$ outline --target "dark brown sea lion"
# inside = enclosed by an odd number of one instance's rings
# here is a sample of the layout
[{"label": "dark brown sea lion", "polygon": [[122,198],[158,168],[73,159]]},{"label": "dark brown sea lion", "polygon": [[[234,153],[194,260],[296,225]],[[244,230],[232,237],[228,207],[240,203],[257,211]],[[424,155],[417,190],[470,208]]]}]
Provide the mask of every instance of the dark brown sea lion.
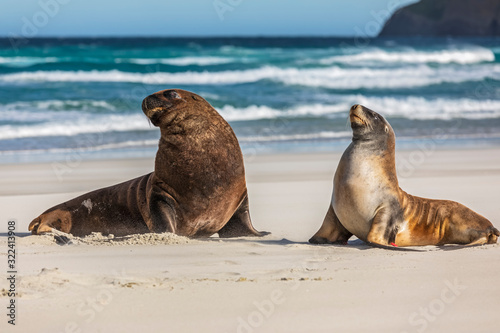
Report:
[{"label": "dark brown sea lion", "polygon": [[389,123],[379,114],[360,105],[354,105],[349,112],[353,136],[352,142],[343,154],[334,177],[334,187],[331,204],[321,228],[309,241],[316,244],[331,243],[345,243],[353,234],[364,241],[380,245],[409,246],[426,245],[461,244],[474,245],[496,243],[500,233],[489,220],[458,203],[451,201],[426,199],[410,195],[400,189],[396,173],[395,160],[395,134]]},{"label": "dark brown sea lion", "polygon": [[175,89],[171,89],[158,92],[145,98],[142,104],[143,111],[153,124],[161,129],[161,136],[155,162],[154,172],[123,183],[93,191],[51,208],[32,221],[29,227],[33,234],[49,233],[52,228],[78,236],[99,232],[106,234],[124,235],[136,233],[159,232],[170,232],[180,235],[194,237],[202,237],[218,233],[220,237],[261,236],[268,233],[256,231],[251,224],[243,158],[236,136],[229,125],[205,99],[191,92]]}]

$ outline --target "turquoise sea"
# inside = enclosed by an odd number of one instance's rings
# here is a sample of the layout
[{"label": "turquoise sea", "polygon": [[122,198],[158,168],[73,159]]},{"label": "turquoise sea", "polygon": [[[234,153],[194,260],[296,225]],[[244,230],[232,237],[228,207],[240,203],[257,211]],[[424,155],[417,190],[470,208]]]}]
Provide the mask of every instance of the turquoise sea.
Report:
[{"label": "turquoise sea", "polygon": [[76,153],[83,158],[154,156],[160,131],[151,126],[141,110],[141,102],[144,97],[159,90],[174,88],[191,90],[206,98],[232,125],[246,155],[273,152],[344,150],[352,134],[346,118],[351,104],[362,104],[384,115],[392,123],[398,138],[398,147],[414,147],[423,142],[431,142],[440,147],[480,147],[500,144],[500,39],[369,39],[365,40],[330,38],[124,38],[74,39],[31,39],[19,47],[13,47],[8,39],[0,39],[0,163],[55,161]]}]

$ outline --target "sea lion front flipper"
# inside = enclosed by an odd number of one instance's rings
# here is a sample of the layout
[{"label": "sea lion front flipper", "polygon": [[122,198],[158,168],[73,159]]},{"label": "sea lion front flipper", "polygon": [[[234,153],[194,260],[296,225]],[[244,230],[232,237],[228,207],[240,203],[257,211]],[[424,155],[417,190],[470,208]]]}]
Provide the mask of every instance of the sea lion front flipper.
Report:
[{"label": "sea lion front flipper", "polygon": [[177,225],[174,199],[169,195],[161,190],[161,188],[153,187],[149,203],[149,218],[145,221],[150,232],[159,233],[167,232],[176,233],[177,229]]},{"label": "sea lion front flipper", "polygon": [[374,218],[373,218],[370,230],[367,236],[367,241],[374,244],[386,246],[389,245],[397,246],[395,243],[397,232],[397,228],[395,228],[394,218],[391,213],[391,210],[387,208],[382,208],[377,211]]},{"label": "sea lion front flipper", "polygon": [[248,195],[245,196],[239,207],[235,212],[229,221],[225,224],[223,228],[218,231],[219,238],[239,237],[246,236],[256,236],[261,237],[270,234],[270,232],[260,232],[256,230],[253,226],[251,222],[249,211],[249,206]]},{"label": "sea lion front flipper", "polygon": [[336,243],[341,244],[347,244],[348,240],[353,234],[348,231],[341,223],[334,211],[331,203],[325,217],[322,225],[318,231],[314,236],[309,239],[309,242],[313,244],[332,244]]}]

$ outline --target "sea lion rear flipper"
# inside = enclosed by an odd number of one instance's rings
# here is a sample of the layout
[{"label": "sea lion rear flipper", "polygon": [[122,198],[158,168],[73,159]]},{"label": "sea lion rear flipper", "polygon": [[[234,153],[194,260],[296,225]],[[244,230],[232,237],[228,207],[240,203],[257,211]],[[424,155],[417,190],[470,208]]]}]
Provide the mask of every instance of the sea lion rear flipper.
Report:
[{"label": "sea lion rear flipper", "polygon": [[465,246],[472,246],[488,244],[493,244],[497,243],[497,240],[499,235],[499,231],[495,228],[492,226],[483,230],[469,230],[468,232],[471,239],[471,241]]},{"label": "sea lion rear flipper", "polygon": [[225,225],[223,228],[218,231],[219,237],[222,238],[236,237],[247,236],[264,236],[270,234],[270,232],[260,232],[255,229],[252,225],[249,212],[249,208],[248,195],[245,195],[244,199],[229,221]]},{"label": "sea lion rear flipper", "polygon": [[71,212],[59,209],[55,209],[44,213],[38,217],[33,220],[30,224],[28,229],[32,232],[33,235],[38,235],[52,232],[53,229],[59,230],[66,233],[71,233],[72,223]]},{"label": "sea lion rear flipper", "polygon": [[494,244],[496,243],[498,238],[500,235],[500,231],[497,229],[493,227],[488,237],[488,244]]},{"label": "sea lion rear flipper", "polygon": [[334,211],[332,205],[330,205],[321,227],[318,231],[309,241],[310,243],[315,244],[332,244],[336,243],[343,244],[347,244],[348,240],[353,234],[348,231],[341,223]]}]

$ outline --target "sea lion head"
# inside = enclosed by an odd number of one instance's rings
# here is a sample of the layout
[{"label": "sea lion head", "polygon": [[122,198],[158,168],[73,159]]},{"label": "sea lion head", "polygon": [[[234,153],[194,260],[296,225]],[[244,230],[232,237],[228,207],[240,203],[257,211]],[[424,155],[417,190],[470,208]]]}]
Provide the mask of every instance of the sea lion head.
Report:
[{"label": "sea lion head", "polygon": [[146,97],[142,103],[142,109],[145,115],[149,118],[153,125],[160,127],[166,126],[177,120],[181,120],[185,118],[188,113],[198,112],[212,108],[208,102],[200,96],[191,92],[179,89],[168,89],[157,92]]},{"label": "sea lion head", "polygon": [[351,106],[350,113],[350,117],[351,127],[353,131],[353,140],[371,141],[387,143],[394,143],[395,139],[394,131],[385,118],[376,112],[358,104]]}]

